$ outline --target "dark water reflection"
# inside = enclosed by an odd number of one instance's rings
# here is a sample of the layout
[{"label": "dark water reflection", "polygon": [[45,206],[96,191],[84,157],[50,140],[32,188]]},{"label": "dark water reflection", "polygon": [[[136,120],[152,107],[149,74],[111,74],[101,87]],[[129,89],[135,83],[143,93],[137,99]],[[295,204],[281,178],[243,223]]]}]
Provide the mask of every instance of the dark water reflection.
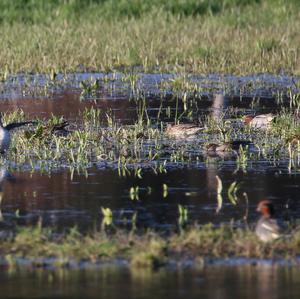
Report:
[{"label": "dark water reflection", "polygon": [[[45,174],[38,172],[15,171],[10,173],[2,182],[2,217],[8,223],[28,224],[35,223],[41,216],[45,225],[52,225],[59,228],[70,227],[76,225],[85,230],[99,226],[102,220],[101,211],[101,206],[110,208],[114,214],[114,225],[131,228],[130,222],[134,213],[138,214],[137,221],[138,227],[150,227],[156,229],[176,228],[178,217],[178,204],[186,206],[189,211],[189,223],[196,222],[202,224],[209,222],[218,224],[235,220],[237,225],[242,225],[245,212],[249,209],[249,221],[254,222],[257,217],[255,210],[258,201],[265,198],[272,199],[276,204],[278,216],[284,219],[293,219],[300,215],[300,204],[298,200],[299,193],[300,177],[287,174],[280,174],[272,169],[268,173],[266,166],[263,172],[258,172],[257,169],[244,173],[240,171],[236,172],[228,167],[223,169],[187,168],[180,169],[172,168],[165,174],[154,175],[151,170],[144,172],[142,179],[133,177],[120,178],[116,169],[99,169],[95,167],[88,170],[86,175],[74,173],[73,178],[68,170]],[[238,196],[240,202],[236,206],[231,203],[227,196],[227,189],[234,180],[242,183]],[[223,182],[223,206],[220,212],[216,213],[217,202],[216,189],[216,172]],[[129,188],[139,186],[139,199],[131,199],[129,195]],[[249,199],[249,208],[245,202],[242,192],[247,192]],[[168,185],[168,194],[163,195],[163,184]]]},{"label": "dark water reflection", "polygon": [[[48,118],[53,114],[57,116],[62,116],[72,122],[80,119],[79,115],[86,109],[95,108],[105,111],[112,111],[115,118],[119,122],[132,124],[137,118],[137,102],[133,100],[128,101],[128,98],[119,97],[112,99],[103,95],[103,98],[96,100],[91,99],[81,101],[79,92],[67,90],[61,93],[58,93],[48,98],[35,98],[31,97],[21,98],[4,99],[0,100],[0,111],[7,112],[21,109],[25,112],[26,118],[40,117],[44,118]],[[222,107],[225,112],[230,107],[234,107],[234,115],[240,115],[260,112],[264,113],[275,112],[281,108],[283,104],[277,105],[275,99],[246,97],[242,98],[228,95],[226,98],[226,105]],[[178,105],[177,109],[177,113],[183,113],[184,107],[180,97],[176,103],[176,98],[170,96],[162,98],[150,96],[146,102],[147,113],[150,118],[157,119],[158,115],[161,120],[168,121],[174,121],[174,117],[176,112],[176,105]],[[214,106],[214,96],[204,96],[204,97],[192,100],[193,106],[193,117],[196,119],[209,113]],[[170,109],[170,114],[166,111]]]},{"label": "dark water reflection", "polygon": [[15,269],[9,272],[5,271],[0,271],[0,288],[1,298],[130,298],[158,299],[173,298],[219,298],[226,299],[237,298],[294,299],[299,298],[300,290],[300,268],[269,265],[255,266],[212,266],[201,270],[191,269],[174,270],[168,269],[162,269],[155,272],[144,270],[131,270],[121,267],[105,267],[101,269],[57,270],[21,270]]}]

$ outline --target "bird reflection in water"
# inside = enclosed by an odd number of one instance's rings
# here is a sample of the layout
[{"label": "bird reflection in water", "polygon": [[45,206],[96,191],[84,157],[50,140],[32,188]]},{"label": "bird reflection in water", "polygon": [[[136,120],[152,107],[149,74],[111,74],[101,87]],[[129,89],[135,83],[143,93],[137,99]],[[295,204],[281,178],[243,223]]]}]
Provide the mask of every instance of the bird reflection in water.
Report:
[{"label": "bird reflection in water", "polygon": [[4,217],[2,213],[2,206],[4,195],[4,182],[6,182],[15,183],[16,181],[15,177],[9,173],[6,167],[5,166],[1,166],[3,167],[0,167],[0,239],[6,238],[10,236],[11,234],[11,232],[12,224],[4,219]]}]

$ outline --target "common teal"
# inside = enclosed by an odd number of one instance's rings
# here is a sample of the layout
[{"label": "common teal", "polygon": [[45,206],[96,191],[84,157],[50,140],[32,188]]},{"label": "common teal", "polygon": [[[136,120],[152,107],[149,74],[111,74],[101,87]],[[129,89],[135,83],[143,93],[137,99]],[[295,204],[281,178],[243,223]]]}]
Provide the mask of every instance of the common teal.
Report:
[{"label": "common teal", "polygon": [[278,239],[281,235],[282,230],[282,226],[279,222],[274,216],[275,212],[273,203],[269,200],[264,200],[258,203],[257,210],[260,214],[261,212],[261,216],[255,227],[255,232],[259,239],[264,242],[269,242]]},{"label": "common teal", "polygon": [[249,141],[235,140],[236,141],[231,141],[218,144],[212,143],[208,144],[205,149],[208,156],[216,156],[227,157],[232,156],[237,154],[237,151],[241,148],[239,147],[244,147],[251,144],[250,143]]}]

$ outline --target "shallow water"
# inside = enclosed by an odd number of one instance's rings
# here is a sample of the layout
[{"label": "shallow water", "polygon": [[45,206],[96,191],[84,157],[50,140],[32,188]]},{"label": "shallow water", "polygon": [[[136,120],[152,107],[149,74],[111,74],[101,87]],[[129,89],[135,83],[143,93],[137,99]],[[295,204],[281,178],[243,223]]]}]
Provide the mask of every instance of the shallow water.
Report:
[{"label": "shallow water", "polygon": [[[267,198],[274,201],[279,219],[296,221],[300,215],[299,188],[300,184],[299,165],[290,170],[287,160],[269,161],[262,159],[248,161],[244,168],[238,166],[235,158],[224,159],[194,160],[190,163],[169,163],[165,173],[155,174],[150,166],[144,167],[141,180],[133,176],[120,177],[115,164],[96,162],[79,172],[69,170],[67,165],[53,169],[36,166],[33,171],[26,165],[15,165],[10,161],[0,169],[1,207],[0,232],[10,230],[17,225],[34,225],[41,219],[44,226],[50,226],[60,231],[76,226],[83,232],[102,228],[101,206],[113,210],[113,226],[131,229],[134,225],[139,229],[150,228],[160,231],[176,230],[179,226],[196,223],[203,224],[211,222],[217,225],[230,222],[242,227],[248,224],[252,227],[257,219],[256,206],[259,200]],[[153,271],[129,269],[119,264],[95,268],[91,267],[75,269],[31,269],[24,265],[19,268],[2,268],[0,272],[0,298],[125,298],[158,298],[299,298],[300,288],[300,267],[279,266],[266,262],[257,266],[244,264],[239,260],[235,266],[221,265],[199,269],[182,267],[178,269],[168,268]],[[139,74],[137,81],[138,90],[130,85],[130,80],[124,81],[121,75],[106,74],[76,74],[65,77],[58,75],[54,82],[47,76],[15,76],[0,85],[0,111],[13,111],[19,108],[25,112],[26,118],[42,117],[47,118],[53,115],[63,116],[72,124],[80,123],[83,111],[88,108],[98,108],[105,112],[111,111],[119,123],[132,124],[137,120],[137,107],[140,98],[145,98],[149,118],[156,119],[159,113],[159,121],[173,122],[176,113],[180,114],[184,108],[182,101],[183,93],[174,91],[169,85],[164,91],[160,87],[161,82],[176,78],[172,75],[151,75]],[[217,109],[229,117],[236,118],[248,113],[275,112],[288,105],[288,92],[297,90],[294,77],[262,75],[244,77],[211,75],[207,77],[193,76],[188,79],[199,86],[197,94],[187,93],[192,100],[193,120],[200,120],[215,109],[214,94],[225,94],[225,101]],[[81,94],[80,81],[100,79],[101,85],[95,94]],[[234,181],[241,183],[237,195],[240,201],[235,205],[228,197],[227,190]],[[223,181],[223,205],[218,208],[216,174]],[[178,210],[179,203],[188,209],[186,224],[180,221]],[[139,198],[130,198],[130,188],[139,186]],[[248,194],[249,203],[243,195],[244,191]],[[164,192],[163,185],[169,187]]]},{"label": "shallow water", "polygon": [[[211,107],[213,96],[217,94],[226,94],[226,101],[222,108],[225,110],[231,107],[242,113],[259,111],[266,112],[277,110],[287,103],[289,92],[298,92],[298,78],[285,75],[277,76],[263,74],[243,77],[214,75],[206,76],[189,75],[185,77],[180,75],[162,74],[137,74],[130,81],[130,75],[93,73],[77,73],[79,74],[59,75],[53,82],[48,75],[19,75],[10,77],[5,83],[0,83],[0,111],[10,111],[18,108],[23,109],[28,117],[56,115],[61,115],[69,119],[77,119],[79,112],[86,108],[95,107],[105,110],[113,110],[117,120],[131,122],[136,119],[136,99],[145,98],[148,104],[147,110],[150,117],[156,118],[162,102],[165,109],[169,107],[174,111],[176,104],[175,96],[182,98],[186,91],[187,96],[194,99],[196,114],[206,114]],[[99,87],[95,93],[81,93],[84,89],[80,87],[80,82],[88,82],[89,85],[99,79]],[[192,91],[183,84],[188,81],[187,86],[197,86],[197,91]],[[177,88],[173,80],[183,83],[182,90]],[[183,111],[183,104],[179,99],[179,112]],[[172,120],[162,113],[161,120]]]},{"label": "shallow water", "polygon": [[[298,200],[298,190],[300,183],[300,176],[287,174],[281,174],[272,166],[265,166],[263,171],[249,170],[246,174],[240,171],[236,172],[228,167],[218,169],[213,167],[206,169],[202,167],[176,169],[175,167],[168,170],[166,174],[154,175],[151,170],[145,172],[142,179],[132,177],[120,178],[117,171],[113,169],[99,169],[95,167],[88,169],[86,174],[71,174],[69,170],[60,171],[49,174],[37,172],[19,171],[8,173],[2,183],[2,218],[7,225],[22,224],[35,224],[41,217],[45,225],[51,225],[60,229],[77,225],[82,230],[97,228],[102,224],[101,207],[109,207],[114,213],[113,221],[116,226],[131,228],[133,215],[137,212],[137,224],[139,228],[146,227],[163,230],[176,228],[178,223],[178,203],[188,208],[188,223],[195,223],[204,224],[211,221],[217,225],[235,220],[236,225],[244,225],[243,217],[247,214],[250,223],[256,220],[257,216],[255,209],[258,201],[265,198],[272,199],[277,207],[278,216],[284,219],[296,219],[300,214],[300,204]],[[223,182],[223,187],[226,191],[234,180],[242,184],[238,193],[240,200],[238,206],[231,203],[225,191],[223,197],[223,206],[217,214],[216,173]],[[131,199],[129,191],[132,186],[140,186],[139,199]],[[247,193],[249,198],[248,206],[242,195],[243,191]],[[163,194],[163,184],[168,185],[168,194]]]},{"label": "shallow water", "polygon": [[[101,224],[101,207],[109,207],[114,212],[114,225],[130,228],[134,214],[137,213],[137,227],[150,227],[156,229],[175,229],[178,224],[178,203],[188,208],[188,223],[196,222],[202,224],[209,222],[217,224],[234,220],[237,225],[244,225],[243,219],[246,214],[248,222],[253,222],[256,218],[255,207],[258,201],[264,198],[272,199],[276,204],[279,217],[295,219],[300,215],[300,206],[297,201],[297,192],[300,182],[297,170],[290,172],[286,161],[270,162],[263,160],[249,162],[244,171],[238,169],[235,159],[229,159],[225,161],[213,160],[208,164],[203,159],[189,164],[170,163],[165,174],[155,175],[151,169],[144,169],[142,179],[138,179],[133,176],[120,177],[115,166],[104,163],[97,163],[81,173],[73,174],[66,168],[44,171],[38,167],[33,171],[28,171],[26,167],[19,170],[3,167],[1,172],[6,173],[1,182],[3,227],[12,227],[16,224],[34,224],[42,217],[44,225],[53,225],[60,229],[76,225],[82,229],[98,228]],[[48,118],[51,114],[64,116],[67,120],[76,124],[81,120],[80,114],[87,108],[94,107],[107,111],[112,110],[117,121],[132,124],[137,120],[138,96],[134,94],[130,81],[120,74],[76,74],[66,76],[58,75],[54,82],[44,75],[18,75],[1,84],[0,111],[13,111],[19,108],[23,110],[28,119],[36,116]],[[194,118],[204,116],[212,112],[212,105],[216,105],[213,95],[220,92],[226,94],[224,101],[218,109],[232,117],[237,117],[246,113],[276,111],[283,107],[278,101],[278,94],[282,94],[282,100],[286,99],[288,89],[295,91],[297,78],[286,76],[261,75],[242,77],[212,75],[207,77],[199,76],[190,76],[184,80],[198,84],[201,90],[194,95],[195,112]],[[147,112],[150,118],[157,118],[161,104],[165,108],[160,111],[160,121],[172,121],[175,114],[174,110],[178,103],[178,114],[184,110],[182,102],[177,103],[173,95],[181,96],[169,86],[162,91],[161,86],[162,82],[169,82],[179,77],[166,74],[137,74],[136,84],[147,101]],[[80,81],[99,79],[101,83],[96,94],[80,97]],[[238,192],[239,204],[235,206],[229,199],[226,191],[234,181],[242,183]],[[217,190],[216,174],[220,177],[224,185],[223,204],[221,210],[217,213],[216,188]],[[137,186],[140,190],[138,199],[130,199],[129,188]],[[244,200],[243,191],[248,194],[249,204]],[[168,186],[167,194],[163,193],[163,184]],[[166,111],[169,106],[172,114],[167,115]],[[41,94],[47,86],[47,94]]]},{"label": "shallow water", "polygon": [[[235,97],[247,97],[272,98],[280,92],[286,93],[289,89],[297,90],[297,84],[298,78],[284,74],[280,75],[262,74],[257,74],[241,77],[230,75],[223,75],[213,74],[209,75],[175,74],[157,74],[129,73],[125,74],[117,73],[76,73],[74,74],[58,74],[54,80],[48,75],[23,75],[21,74],[9,77],[6,82],[1,84],[1,98],[17,98],[21,95],[23,97],[37,96],[42,94],[42,88],[46,87],[50,95],[64,90],[77,91],[80,89],[81,82],[93,82],[98,79],[100,83],[97,95],[111,100],[122,97],[127,99],[132,93],[134,87],[142,91],[143,95],[150,97],[151,96],[165,95],[174,93],[174,87],[186,82],[196,84],[201,90],[201,94],[207,96],[216,93],[227,92],[225,93]],[[178,82],[178,85],[168,83]]]},{"label": "shallow water", "polygon": [[298,299],[300,291],[300,267],[277,266],[266,263],[265,265],[225,266],[212,266],[202,269],[161,269],[157,271],[129,269],[118,266],[108,266],[98,269],[84,269],[70,270],[66,269],[56,270],[50,270],[40,269],[36,270],[24,269],[13,269],[9,271],[0,271],[0,286],[1,298],[125,298],[161,298],[219,298],[226,299],[237,298]]}]

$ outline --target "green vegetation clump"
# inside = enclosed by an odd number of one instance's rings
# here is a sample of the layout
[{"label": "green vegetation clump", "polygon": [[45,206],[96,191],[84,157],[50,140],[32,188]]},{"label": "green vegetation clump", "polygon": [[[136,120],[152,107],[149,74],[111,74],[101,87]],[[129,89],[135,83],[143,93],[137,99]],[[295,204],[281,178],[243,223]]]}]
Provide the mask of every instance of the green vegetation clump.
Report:
[{"label": "green vegetation clump", "polygon": [[71,263],[85,261],[96,263],[103,261],[112,261],[118,259],[127,260],[132,267],[157,267],[165,265],[171,262],[181,262],[185,260],[194,260],[195,264],[208,258],[226,258],[235,257],[281,259],[296,259],[300,249],[300,232],[295,232],[290,236],[285,236],[271,243],[263,243],[259,241],[253,232],[247,229],[236,229],[227,224],[216,229],[212,224],[199,227],[195,226],[177,233],[173,233],[166,237],[152,231],[141,234],[133,232],[119,231],[113,234],[108,234],[103,231],[96,232],[86,235],[80,234],[76,229],[72,229],[69,233],[58,235],[48,229],[44,229],[39,225],[33,228],[19,228],[12,239],[2,240],[0,246],[0,255],[10,265],[17,263],[19,258],[25,259],[37,266],[50,264],[58,266],[67,266]]}]

